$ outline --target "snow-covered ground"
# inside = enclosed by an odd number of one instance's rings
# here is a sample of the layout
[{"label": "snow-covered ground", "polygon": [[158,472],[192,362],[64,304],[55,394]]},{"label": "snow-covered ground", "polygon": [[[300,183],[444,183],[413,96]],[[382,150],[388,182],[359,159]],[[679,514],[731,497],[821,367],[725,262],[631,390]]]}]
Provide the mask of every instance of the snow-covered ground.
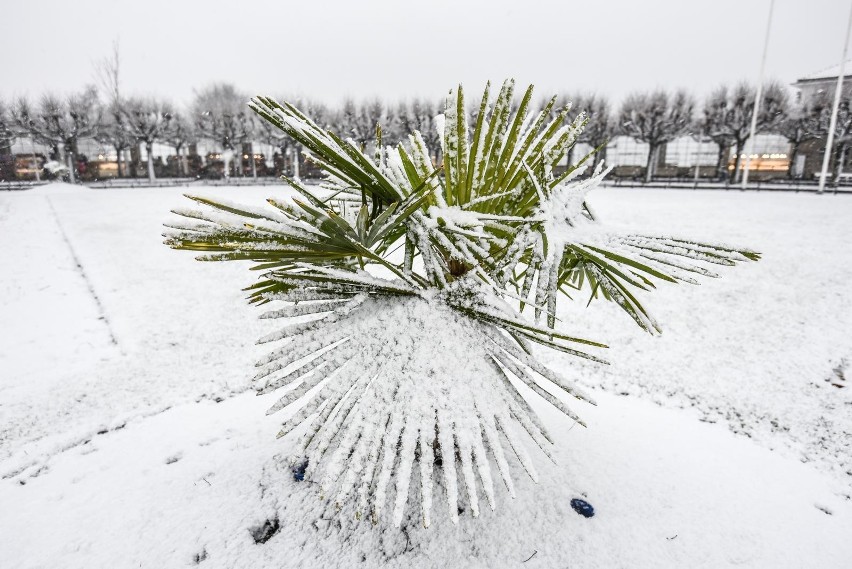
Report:
[{"label": "snow-covered ground", "polygon": [[[0,566],[7,567],[429,567],[848,567],[852,553],[852,389],[852,275],[852,198],[842,196],[601,189],[589,197],[604,222],[745,245],[764,253],[764,260],[724,271],[723,278],[696,285],[663,286],[646,300],[666,332],[649,338],[613,306],[578,299],[560,315],[567,329],[610,344],[608,367],[544,353],[547,362],[595,390],[598,407],[576,406],[590,428],[577,427],[543,403],[534,404],[556,441],[557,466],[536,455],[541,477],[538,487],[519,473],[516,500],[498,492],[497,510],[452,526],[439,511],[430,530],[415,525],[404,531],[366,524],[343,531],[308,482],[297,482],[278,456],[287,454],[289,439],[274,439],[282,417],[263,414],[271,402],[246,391],[258,350],[253,340],[269,330],[239,290],[254,278],[242,264],[203,264],[161,245],[161,224],[182,201],[179,189],[97,190],[57,185],[0,196]],[[257,204],[280,189],[266,188],[197,188],[194,192]],[[595,518],[581,518],[569,506],[570,499],[583,496],[597,508]],[[251,532],[271,519],[279,529],[264,543],[256,543]]]}]

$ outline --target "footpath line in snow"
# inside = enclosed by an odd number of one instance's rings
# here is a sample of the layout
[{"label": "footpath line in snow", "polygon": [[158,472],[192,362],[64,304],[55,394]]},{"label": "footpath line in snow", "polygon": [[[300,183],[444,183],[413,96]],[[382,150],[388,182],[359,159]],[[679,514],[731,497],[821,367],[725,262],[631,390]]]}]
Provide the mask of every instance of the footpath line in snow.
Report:
[{"label": "footpath line in snow", "polygon": [[107,316],[102,303],[97,293],[94,288],[93,284],[74,249],[62,224],[56,211],[52,201],[49,196],[45,196],[52,214],[61,236],[68,248],[73,261],[76,267],[78,272],[84,281],[88,290],[97,306],[99,314],[99,320],[103,321],[107,329],[112,344],[118,346],[118,342],[115,335],[111,324]]}]

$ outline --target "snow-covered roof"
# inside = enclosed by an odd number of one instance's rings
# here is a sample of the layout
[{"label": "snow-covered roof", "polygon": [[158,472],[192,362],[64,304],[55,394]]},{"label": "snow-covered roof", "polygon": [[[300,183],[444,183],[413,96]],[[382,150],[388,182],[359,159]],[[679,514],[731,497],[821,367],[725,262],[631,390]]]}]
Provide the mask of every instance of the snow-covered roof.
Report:
[{"label": "snow-covered roof", "polygon": [[[797,82],[806,82],[827,79],[836,79],[840,72],[840,64],[827,68],[823,69],[806,76],[799,78]],[[844,77],[848,77],[852,76],[852,60],[848,60],[844,66]]]}]

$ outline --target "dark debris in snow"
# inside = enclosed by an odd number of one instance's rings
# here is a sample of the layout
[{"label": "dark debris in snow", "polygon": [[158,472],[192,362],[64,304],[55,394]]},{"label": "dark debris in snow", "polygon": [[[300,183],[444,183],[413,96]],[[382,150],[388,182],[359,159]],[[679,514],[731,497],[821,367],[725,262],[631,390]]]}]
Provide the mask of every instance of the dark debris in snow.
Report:
[{"label": "dark debris in snow", "polygon": [[276,534],[280,529],[279,519],[276,517],[271,519],[267,519],[262,525],[249,528],[249,531],[256,544],[264,544]]},{"label": "dark debris in snow", "polygon": [[572,508],[579,514],[587,518],[592,518],[595,514],[593,506],[584,500],[577,498],[571,500],[570,504]]}]

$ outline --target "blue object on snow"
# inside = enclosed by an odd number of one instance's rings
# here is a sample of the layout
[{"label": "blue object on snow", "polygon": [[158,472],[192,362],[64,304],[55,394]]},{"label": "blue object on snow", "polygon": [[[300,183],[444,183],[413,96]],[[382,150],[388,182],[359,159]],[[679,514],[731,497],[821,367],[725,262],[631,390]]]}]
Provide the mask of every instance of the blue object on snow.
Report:
[{"label": "blue object on snow", "polygon": [[305,472],[308,466],[308,461],[307,459],[292,470],[294,479],[296,481],[303,481],[304,479]]},{"label": "blue object on snow", "polygon": [[584,500],[576,498],[571,500],[570,504],[573,509],[579,514],[587,518],[590,518],[594,516],[594,510],[593,506]]}]

